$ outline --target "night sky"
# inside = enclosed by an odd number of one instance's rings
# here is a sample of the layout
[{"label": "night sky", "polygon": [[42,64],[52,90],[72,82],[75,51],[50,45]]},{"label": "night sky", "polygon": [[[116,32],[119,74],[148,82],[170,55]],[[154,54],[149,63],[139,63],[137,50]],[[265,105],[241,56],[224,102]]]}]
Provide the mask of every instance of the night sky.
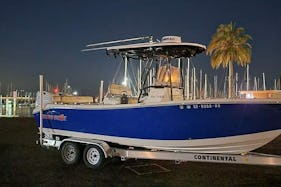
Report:
[{"label": "night sky", "polygon": [[[102,0],[98,1],[90,0],[35,0],[31,1],[21,0],[1,0],[0,5],[0,75],[1,89],[4,93],[11,81],[15,89],[38,90],[38,75],[42,73],[50,83],[62,85],[66,78],[73,87],[83,94],[97,95],[98,85],[101,78],[107,85],[112,79],[119,62],[113,58],[106,56],[105,51],[87,52],[81,52],[85,44],[144,36],[153,35],[156,40],[166,35],[176,35],[181,36],[184,42],[196,42],[208,45],[219,24],[226,24],[232,21],[238,26],[245,27],[246,33],[252,35],[252,60],[250,68],[251,76],[260,76],[264,72],[267,77],[267,87],[273,87],[273,78],[279,78],[281,71],[281,5],[280,0],[258,0],[254,1],[236,0],[172,0],[168,1],[162,0]],[[210,75],[223,74],[218,78],[222,81],[227,69],[212,70],[210,64],[210,58],[204,54],[200,54],[192,60],[192,64]],[[239,78],[243,78],[244,68],[235,66],[235,71],[243,72]]]}]

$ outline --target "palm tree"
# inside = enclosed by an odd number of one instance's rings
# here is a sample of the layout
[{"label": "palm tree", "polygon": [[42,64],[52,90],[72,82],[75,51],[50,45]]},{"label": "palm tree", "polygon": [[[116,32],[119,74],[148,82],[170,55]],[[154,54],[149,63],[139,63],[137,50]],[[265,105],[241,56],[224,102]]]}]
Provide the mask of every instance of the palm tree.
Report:
[{"label": "palm tree", "polygon": [[242,27],[235,28],[235,24],[231,23],[227,24],[222,24],[218,26],[216,33],[212,37],[212,39],[209,44],[207,48],[207,55],[211,55],[211,67],[218,69],[221,65],[225,68],[229,67],[229,88],[228,97],[231,98],[233,94],[233,62],[237,62],[238,65],[245,66],[250,63],[251,59],[251,45],[247,42],[251,39],[251,35],[245,34],[245,29]]}]

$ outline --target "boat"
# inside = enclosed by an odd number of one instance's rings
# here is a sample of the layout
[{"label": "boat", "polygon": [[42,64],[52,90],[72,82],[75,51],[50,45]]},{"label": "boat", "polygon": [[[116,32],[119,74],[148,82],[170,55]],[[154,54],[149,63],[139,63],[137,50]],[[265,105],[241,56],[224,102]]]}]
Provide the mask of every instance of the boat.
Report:
[{"label": "boat", "polygon": [[[75,138],[101,141],[116,147],[125,147],[137,149],[179,152],[206,153],[245,154],[266,144],[281,134],[281,98],[264,98],[202,99],[190,100],[190,91],[182,75],[182,59],[190,59],[205,51],[206,47],[202,44],[181,42],[181,37],[173,36],[166,36],[160,41],[153,42],[150,36],[148,42],[104,47],[100,47],[100,45],[115,43],[113,42],[90,45],[88,50],[105,49],[108,55],[121,56],[125,63],[129,60],[140,60],[144,66],[139,84],[138,94],[135,98],[132,93],[127,96],[128,89],[121,86],[113,86],[126,90],[125,94],[121,92],[114,96],[114,102],[104,102],[112,99],[111,95],[103,99],[101,94],[99,103],[81,103],[77,102],[69,103],[54,103],[52,94],[43,91],[41,106],[39,102],[41,98],[37,96],[37,106],[33,112],[39,129],[40,127],[40,110],[42,110],[42,119],[43,123],[42,132],[43,136],[52,139]],[[154,77],[150,76],[154,63],[157,70]],[[127,72],[125,71],[124,82],[126,87]],[[173,64],[172,60],[178,60],[178,66]],[[134,97],[133,102],[128,102],[128,98]]]}]

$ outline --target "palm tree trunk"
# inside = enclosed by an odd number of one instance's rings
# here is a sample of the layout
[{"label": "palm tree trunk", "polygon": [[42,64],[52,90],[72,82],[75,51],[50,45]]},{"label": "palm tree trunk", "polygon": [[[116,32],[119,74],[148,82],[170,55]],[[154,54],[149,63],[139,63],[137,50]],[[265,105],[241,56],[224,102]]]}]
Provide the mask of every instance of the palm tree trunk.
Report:
[{"label": "palm tree trunk", "polygon": [[228,92],[229,90],[228,94],[228,98],[232,98],[233,94],[233,62],[229,62],[228,64],[229,68],[229,85],[228,88],[229,86]]}]

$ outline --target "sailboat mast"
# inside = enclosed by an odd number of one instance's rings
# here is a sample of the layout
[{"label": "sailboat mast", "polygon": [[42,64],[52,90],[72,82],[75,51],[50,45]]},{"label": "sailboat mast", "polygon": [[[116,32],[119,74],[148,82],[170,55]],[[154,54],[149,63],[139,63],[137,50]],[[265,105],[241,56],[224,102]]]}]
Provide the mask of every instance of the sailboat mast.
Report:
[{"label": "sailboat mast", "polygon": [[257,83],[257,79],[258,78],[254,77],[254,90],[257,91],[258,89]]},{"label": "sailboat mast", "polygon": [[196,98],[196,70],[194,66],[193,71],[193,100],[197,99]]},{"label": "sailboat mast", "polygon": [[265,75],[265,73],[262,73],[263,79],[263,90],[266,90]]},{"label": "sailboat mast", "polygon": [[205,74],[204,88],[204,99],[208,98],[207,97],[207,74]]},{"label": "sailboat mast", "polygon": [[200,69],[200,73],[199,77],[200,75],[199,80],[199,98],[202,98],[201,92],[202,88],[202,69]]},{"label": "sailboat mast", "polygon": [[217,95],[218,90],[217,85],[217,75],[214,75],[214,97],[217,98],[217,97],[218,93]]},{"label": "sailboat mast", "polygon": [[[235,93],[237,97],[238,95],[238,73],[236,73],[235,78]],[[247,90],[249,90],[248,84],[249,86],[248,81],[248,77],[247,79]],[[247,74],[248,76],[248,73]]]},{"label": "sailboat mast", "polygon": [[247,63],[247,80],[246,89],[248,92],[249,88],[249,65]]},{"label": "sailboat mast", "polygon": [[274,79],[274,90],[277,90],[277,81],[278,80]]}]

